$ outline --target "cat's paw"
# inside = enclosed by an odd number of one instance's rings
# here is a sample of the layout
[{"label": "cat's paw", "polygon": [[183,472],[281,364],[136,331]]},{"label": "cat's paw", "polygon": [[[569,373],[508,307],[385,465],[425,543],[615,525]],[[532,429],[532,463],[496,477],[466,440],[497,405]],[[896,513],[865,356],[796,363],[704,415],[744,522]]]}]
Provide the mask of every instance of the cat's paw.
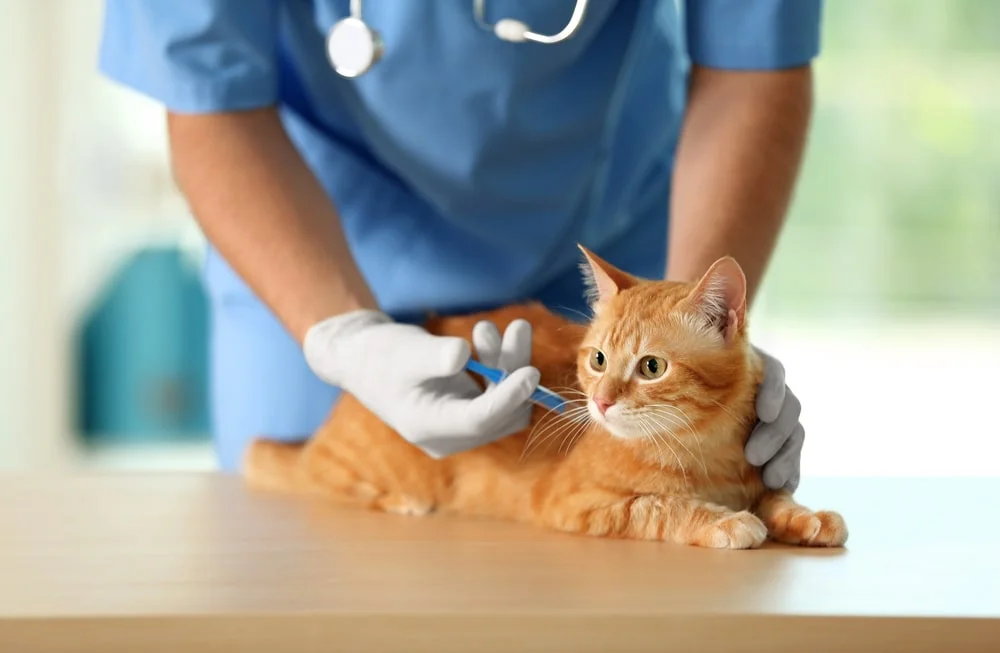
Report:
[{"label": "cat's paw", "polygon": [[381,498],[378,502],[378,507],[387,512],[400,515],[411,516],[425,516],[434,511],[434,505],[430,502],[403,495],[394,495]]},{"label": "cat's paw", "polygon": [[779,514],[771,525],[769,536],[778,542],[816,547],[843,547],[848,538],[848,532],[846,524],[842,516],[832,511],[813,512],[800,506],[789,508],[786,514]]},{"label": "cat's paw", "polygon": [[767,536],[767,529],[762,521],[758,517],[747,511],[743,511],[735,513],[728,514],[704,526],[695,533],[692,543],[698,546],[710,548],[733,549],[747,549],[759,547],[765,540]]}]

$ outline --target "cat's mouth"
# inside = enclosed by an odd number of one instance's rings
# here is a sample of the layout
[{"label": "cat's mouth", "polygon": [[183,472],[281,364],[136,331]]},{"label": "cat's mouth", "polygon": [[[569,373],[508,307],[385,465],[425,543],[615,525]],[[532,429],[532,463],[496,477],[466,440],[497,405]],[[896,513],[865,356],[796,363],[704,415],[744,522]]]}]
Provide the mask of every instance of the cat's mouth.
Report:
[{"label": "cat's mouth", "polygon": [[673,435],[676,426],[681,423],[679,417],[661,410],[631,407],[618,404],[609,407],[602,411],[592,399],[588,404],[588,411],[591,419],[602,427],[613,436],[622,439],[656,439],[663,433],[669,433]]},{"label": "cat's mouth", "polygon": [[592,420],[601,426],[613,436],[624,439],[634,439],[646,437],[650,437],[650,431],[643,429],[641,423],[634,419],[634,411],[617,404],[609,407],[602,411],[594,401],[590,400],[588,404],[588,411]]}]

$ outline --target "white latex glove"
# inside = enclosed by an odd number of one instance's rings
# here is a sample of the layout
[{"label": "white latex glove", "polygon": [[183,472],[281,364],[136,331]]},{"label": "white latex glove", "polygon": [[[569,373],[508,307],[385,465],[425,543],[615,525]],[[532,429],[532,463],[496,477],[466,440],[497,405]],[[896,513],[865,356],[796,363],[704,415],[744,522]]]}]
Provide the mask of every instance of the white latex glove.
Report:
[{"label": "white latex glove", "polygon": [[765,485],[773,489],[785,489],[794,492],[800,482],[800,463],[805,434],[803,426],[800,422],[801,404],[785,383],[785,370],[777,359],[763,351],[755,348],[765,363],[764,376],[756,398],[756,410],[759,420],[748,440],[745,451],[746,458],[751,464],[762,467],[762,475]]},{"label": "white latex glove", "polygon": [[509,377],[483,391],[463,369],[471,354],[469,344],[461,338],[436,336],[417,326],[397,323],[380,311],[362,310],[333,317],[314,325],[306,334],[303,347],[307,363],[321,379],[350,393],[403,437],[433,457],[439,458],[483,445],[506,436],[522,428],[530,417],[529,397],[539,383],[539,370],[529,366],[531,337],[530,327],[510,325],[502,341],[494,325],[479,323],[474,330],[474,341],[482,363],[489,365],[511,366]]},{"label": "white latex glove", "polygon": [[[503,370],[509,374],[530,365],[533,332],[530,323],[522,319],[518,319],[509,324],[502,337],[496,325],[488,321],[481,321],[473,328],[472,341],[479,361],[488,366]],[[509,423],[504,424],[501,428],[505,435],[519,431],[527,427],[530,423],[532,411],[532,404],[526,402],[513,411]],[[487,390],[493,389],[494,384],[487,382]],[[533,384],[532,391],[538,383],[537,379]]]}]

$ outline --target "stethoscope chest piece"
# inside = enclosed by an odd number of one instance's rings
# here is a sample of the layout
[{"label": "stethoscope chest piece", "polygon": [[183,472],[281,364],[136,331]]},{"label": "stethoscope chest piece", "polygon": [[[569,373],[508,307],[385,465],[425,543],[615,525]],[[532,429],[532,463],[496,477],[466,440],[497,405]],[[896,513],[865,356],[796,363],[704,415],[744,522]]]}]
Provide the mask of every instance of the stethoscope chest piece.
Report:
[{"label": "stethoscope chest piece", "polygon": [[328,34],[326,46],[329,60],[337,73],[348,78],[356,78],[368,71],[382,57],[383,45],[380,35],[359,18],[351,16],[338,21]]}]

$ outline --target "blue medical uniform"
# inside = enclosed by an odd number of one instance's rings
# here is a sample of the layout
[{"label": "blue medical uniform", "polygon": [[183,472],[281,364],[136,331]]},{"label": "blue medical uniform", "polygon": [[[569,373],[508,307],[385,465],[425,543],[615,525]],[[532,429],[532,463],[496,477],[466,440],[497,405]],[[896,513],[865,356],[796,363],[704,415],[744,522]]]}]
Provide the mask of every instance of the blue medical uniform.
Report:
[{"label": "blue medical uniform", "polygon": [[[506,43],[476,25],[471,0],[367,0],[363,19],[383,36],[384,58],[361,79],[342,79],[330,68],[324,40],[333,23],[349,14],[349,0],[107,0],[100,64],[103,73],[180,113],[202,113],[279,106],[286,129],[339,211],[348,242],[381,307],[402,321],[432,310],[442,313],[480,309],[532,297],[563,311],[583,310],[576,243],[582,242],[621,267],[641,276],[658,277],[664,272],[672,161],[684,110],[689,62],[727,69],[773,69],[807,64],[819,51],[820,0],[592,0],[579,33],[557,45]],[[226,262],[210,249],[205,274],[212,305],[212,404],[216,447],[222,469],[236,469],[247,441],[258,434],[298,440],[309,435],[327,414],[337,394],[309,371],[298,346]],[[487,0],[486,19],[517,18],[541,33],[558,33],[572,13],[575,0]]]}]

